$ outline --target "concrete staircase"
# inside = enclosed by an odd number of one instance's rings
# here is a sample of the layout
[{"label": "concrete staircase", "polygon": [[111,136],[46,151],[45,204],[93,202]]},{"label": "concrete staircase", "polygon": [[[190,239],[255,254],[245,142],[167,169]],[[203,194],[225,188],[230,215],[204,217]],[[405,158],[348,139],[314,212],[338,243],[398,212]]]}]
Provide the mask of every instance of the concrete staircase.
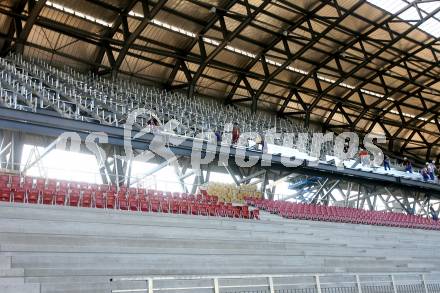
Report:
[{"label": "concrete staircase", "polygon": [[11,268],[11,261],[12,257],[8,256],[0,255],[0,293],[40,293],[40,285],[36,283],[25,283],[24,270],[19,268]]},{"label": "concrete staircase", "polygon": [[[33,286],[27,283],[40,283],[42,293],[73,293],[110,292],[110,278],[128,276],[270,274],[320,273],[399,273],[408,272],[427,273],[439,271],[440,255],[437,244],[440,239],[440,232],[359,225],[287,220],[269,216],[260,221],[162,214],[151,214],[91,209],[1,203],[0,208],[0,247],[4,258],[12,261],[12,270],[17,273],[3,276],[23,277],[23,267],[25,283],[11,278],[12,286]],[[7,291],[0,282],[0,292],[40,292],[38,287],[23,291]],[[5,269],[11,270],[6,262]]]}]

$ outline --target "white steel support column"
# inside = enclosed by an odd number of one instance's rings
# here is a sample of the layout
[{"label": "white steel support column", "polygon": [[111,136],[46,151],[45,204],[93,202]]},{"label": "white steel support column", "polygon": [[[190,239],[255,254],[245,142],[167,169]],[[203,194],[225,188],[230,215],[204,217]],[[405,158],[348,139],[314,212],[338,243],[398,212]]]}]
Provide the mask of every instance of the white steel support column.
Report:
[{"label": "white steel support column", "polygon": [[220,293],[219,284],[218,280],[219,279],[215,278],[213,280],[214,289],[214,293]]},{"label": "white steel support column", "polygon": [[359,275],[356,275],[355,278],[356,278],[356,282],[358,293],[362,293],[362,288]]},{"label": "white steel support column", "polygon": [[269,290],[270,293],[274,293],[275,292],[274,289],[273,279],[270,275],[268,278]]},{"label": "white steel support column", "polygon": [[426,281],[425,275],[423,274],[421,274],[421,279],[424,290],[425,293],[429,293]]},{"label": "white steel support column", "polygon": [[397,293],[397,289],[395,281],[394,275],[390,275],[392,287],[393,287],[393,292],[396,293]]},{"label": "white steel support column", "polygon": [[151,278],[149,279],[148,280],[148,293],[154,293],[153,286],[153,279]]},{"label": "white steel support column", "polygon": [[315,275],[315,279],[317,291],[317,293],[322,293],[320,279],[319,275]]}]

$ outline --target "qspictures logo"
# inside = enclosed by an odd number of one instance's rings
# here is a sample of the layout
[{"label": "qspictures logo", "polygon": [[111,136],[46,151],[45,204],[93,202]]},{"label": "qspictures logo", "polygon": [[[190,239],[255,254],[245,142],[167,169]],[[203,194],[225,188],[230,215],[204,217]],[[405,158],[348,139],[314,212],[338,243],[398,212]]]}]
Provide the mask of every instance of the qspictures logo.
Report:
[{"label": "qspictures logo", "polygon": [[[212,163],[218,155],[218,165],[227,166],[232,155],[238,167],[248,168],[260,164],[265,167],[271,167],[273,153],[268,152],[268,146],[276,145],[285,150],[296,149],[297,155],[281,155],[281,163],[287,167],[298,167],[306,161],[310,167],[318,165],[323,150],[330,151],[341,162],[352,159],[358,155],[360,147],[360,138],[355,132],[344,132],[338,135],[331,132],[327,133],[279,133],[275,127],[261,132],[249,132],[237,133],[238,124],[230,123],[225,123],[222,129],[199,132],[193,137],[182,136],[176,131],[182,126],[178,120],[170,119],[164,124],[159,124],[160,119],[153,111],[142,108],[130,112],[123,127],[124,131],[124,154],[116,157],[121,160],[147,162],[158,156],[174,165],[178,163],[178,159],[172,148],[181,145],[184,141],[191,140],[191,165],[193,170],[200,170],[202,165]],[[107,155],[102,145],[108,143],[109,139],[107,134],[103,132],[93,132],[86,136],[84,143],[87,149],[95,155],[102,163],[106,161]],[[386,143],[386,137],[373,134],[364,135],[362,143],[363,147],[368,153],[373,155],[372,165],[381,165],[384,158],[383,152],[375,143]],[[80,151],[82,141],[80,135],[74,132],[65,132],[57,140],[57,150],[68,150],[68,141],[70,141],[70,151]],[[133,141],[147,137],[149,143],[145,150],[137,151],[133,148]],[[337,164],[337,168],[343,168],[343,164]],[[249,150],[253,150],[250,155]]]}]

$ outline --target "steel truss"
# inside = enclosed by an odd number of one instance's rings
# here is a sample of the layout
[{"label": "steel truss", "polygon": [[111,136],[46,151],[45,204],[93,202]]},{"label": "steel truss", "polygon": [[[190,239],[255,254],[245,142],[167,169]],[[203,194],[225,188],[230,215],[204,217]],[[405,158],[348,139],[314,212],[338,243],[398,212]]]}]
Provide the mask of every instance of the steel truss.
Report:
[{"label": "steel truss", "polygon": [[[247,168],[238,166],[235,162],[233,147],[231,151],[231,155],[226,164],[217,158],[208,164],[202,165],[200,170],[191,170],[191,144],[185,143],[177,148],[169,147],[176,155],[175,159],[165,160],[157,156],[153,157],[143,156],[144,161],[156,164],[153,168],[145,171],[144,177],[153,176],[164,167],[171,166],[178,176],[178,181],[183,190],[194,193],[198,186],[209,182],[210,172],[228,173],[237,185],[246,184],[259,184],[265,197],[271,199],[275,198],[277,185],[284,181],[296,181],[313,176],[320,178],[315,183],[309,186],[306,194],[300,190],[293,196],[281,198],[286,200],[327,205],[334,205],[381,211],[404,212],[410,214],[416,213],[425,216],[437,215],[440,209],[440,187],[419,182],[413,182],[401,179],[396,182],[394,178],[384,175],[375,175],[364,172],[345,170],[340,171],[330,166],[321,165],[316,167],[302,165],[295,168],[288,168],[281,165],[278,157],[274,156],[272,166],[266,168],[260,164]],[[20,170],[21,152],[24,143],[44,147],[43,151],[37,153],[32,158],[28,158],[28,164],[21,169],[24,173],[33,166],[38,166],[42,158],[52,150],[67,137],[50,138],[66,131],[74,131],[65,126],[86,122],[75,121],[64,119],[70,123],[63,125],[57,117],[60,132],[44,132],[42,128],[37,128],[37,123],[28,117],[22,121],[27,121],[29,134],[23,133],[20,128],[13,129],[18,126],[14,123],[6,125],[11,131],[3,130],[1,136],[0,159],[2,168]],[[108,126],[95,124],[91,129],[97,132],[106,132],[110,138],[108,142],[98,144],[106,153],[93,152],[97,160],[103,182],[131,186],[137,186],[143,178],[132,179],[131,172],[132,160],[124,159],[125,153],[123,141],[117,142],[118,135],[112,128],[122,134],[120,129]],[[148,145],[148,140],[134,140],[133,145],[136,156],[141,154]],[[77,127],[78,134],[68,137],[85,141],[85,137],[89,132],[84,133],[80,130],[85,127]],[[75,148],[71,139],[70,150],[79,150],[83,152],[91,153],[90,149],[84,147],[84,143]],[[194,175],[194,181],[192,185],[185,183],[185,179]],[[42,177],[45,173],[44,166],[40,166]],[[1,112],[0,117],[7,120],[6,116]],[[251,155],[252,151],[248,151],[246,155]],[[46,124],[45,129],[50,130]],[[45,123],[51,122],[45,119]]]},{"label": "steel truss", "polygon": [[317,204],[329,206],[338,206],[364,209],[372,211],[399,212],[428,216],[438,215],[440,210],[440,200],[433,198],[430,192],[424,192],[405,189],[407,188],[379,186],[344,180],[328,178],[320,178],[315,184],[307,188],[307,196],[304,195],[304,191],[300,189],[294,195],[280,198],[286,200],[295,200],[296,202]]}]

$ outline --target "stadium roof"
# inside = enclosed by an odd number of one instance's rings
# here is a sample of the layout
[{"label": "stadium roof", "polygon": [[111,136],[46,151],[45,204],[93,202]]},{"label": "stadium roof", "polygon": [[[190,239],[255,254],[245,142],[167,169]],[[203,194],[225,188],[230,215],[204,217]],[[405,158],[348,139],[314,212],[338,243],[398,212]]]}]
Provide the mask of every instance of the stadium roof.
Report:
[{"label": "stadium roof", "polygon": [[12,1],[0,1],[0,49],[3,56],[12,51],[31,57],[43,59],[56,65],[67,64],[81,70],[91,70],[102,75],[121,74],[138,79],[152,81],[170,89],[187,89],[190,96],[196,93],[217,97],[228,103],[248,104],[254,111],[259,107],[286,116],[319,122],[327,130],[338,132],[349,130],[383,133],[392,139],[389,147],[395,152],[432,158],[438,155],[440,124],[438,117],[440,106],[439,58],[440,54],[440,1],[388,0],[328,0],[324,1],[302,0],[167,0],[145,1],[129,0],[62,0],[44,1],[24,0]]}]

